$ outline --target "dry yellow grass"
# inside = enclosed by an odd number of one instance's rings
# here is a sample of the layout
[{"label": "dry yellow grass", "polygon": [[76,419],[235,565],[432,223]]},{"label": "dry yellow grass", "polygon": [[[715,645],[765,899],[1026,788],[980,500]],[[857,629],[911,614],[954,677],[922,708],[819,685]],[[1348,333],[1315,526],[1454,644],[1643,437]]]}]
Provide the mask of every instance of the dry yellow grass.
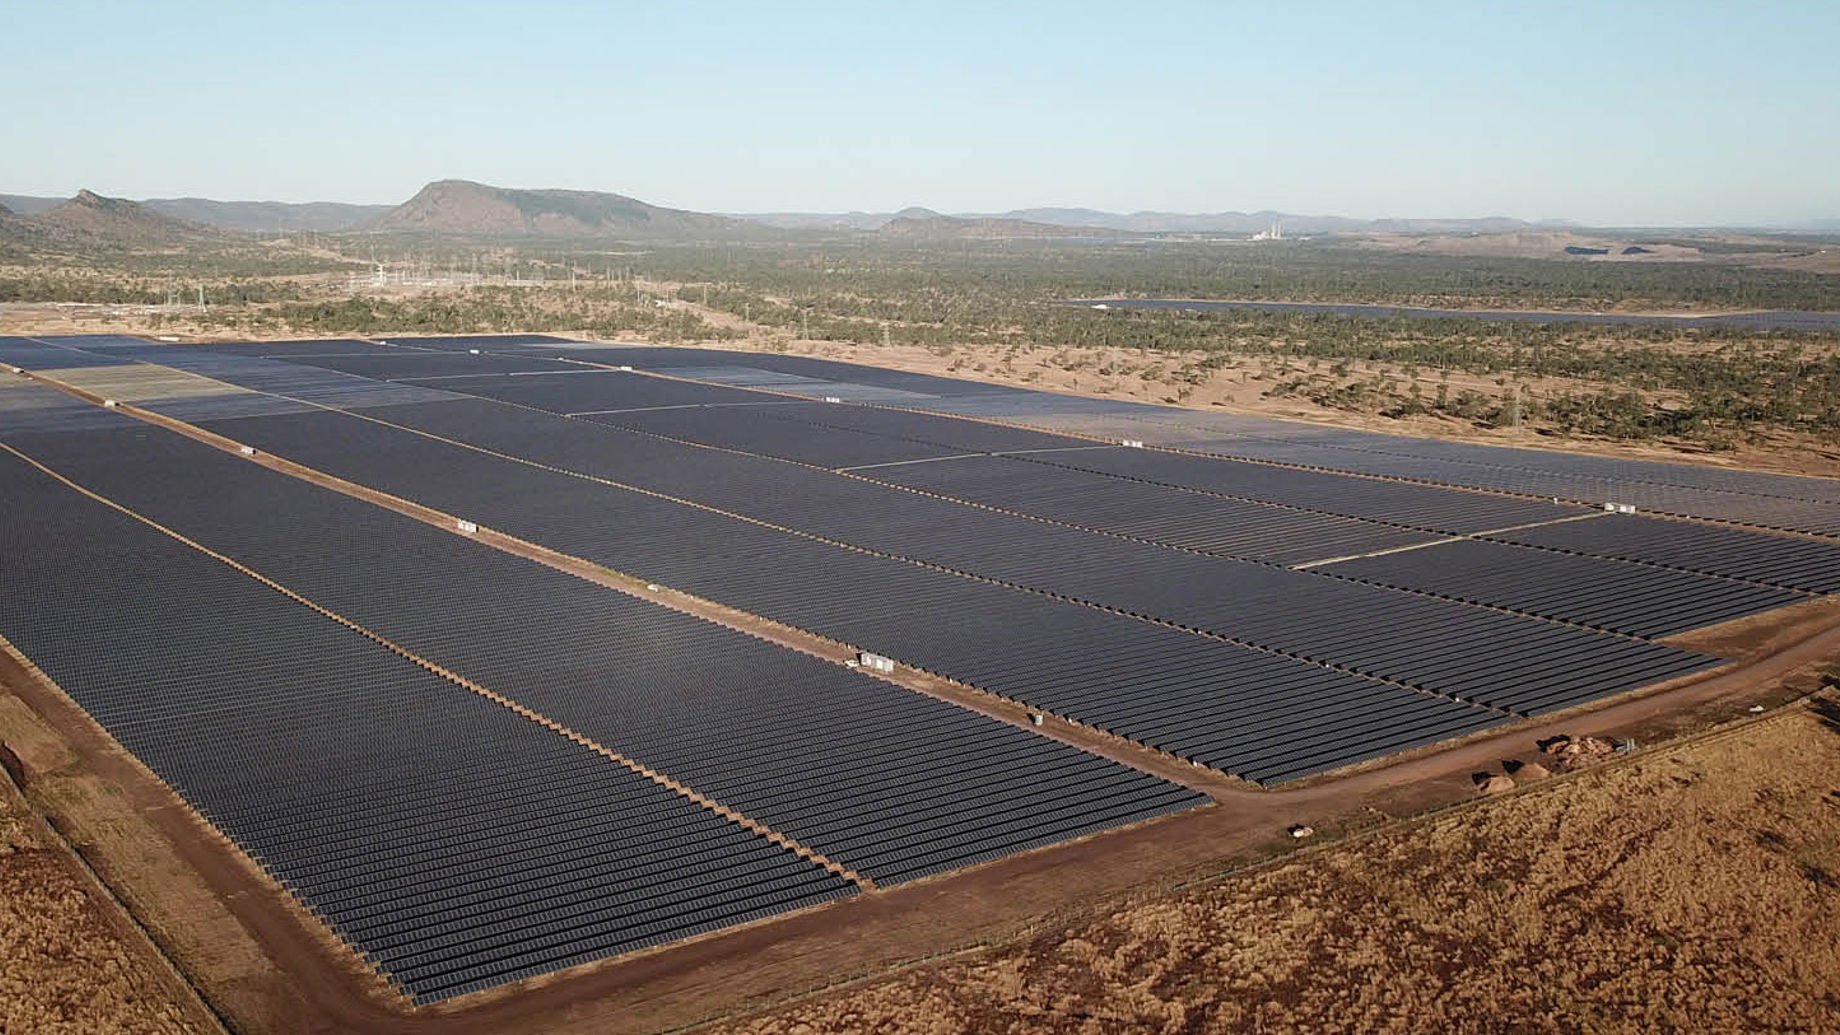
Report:
[{"label": "dry yellow grass", "polygon": [[1828,702],[1825,715],[1799,711],[1722,736],[1564,779],[1534,790],[1295,857],[1279,865],[1126,907],[1019,944],[916,970],[735,1024],[728,1031],[761,1035],[838,1031],[904,1032],[1477,1031],[1840,1031],[1840,709]]},{"label": "dry yellow grass", "polygon": [[147,946],[126,936],[119,926],[123,921],[112,902],[100,901],[63,846],[55,842],[29,813],[13,784],[0,773],[0,1035],[88,1035],[109,1032],[155,1035],[212,1031],[195,1022],[194,1008],[176,1001]]}]

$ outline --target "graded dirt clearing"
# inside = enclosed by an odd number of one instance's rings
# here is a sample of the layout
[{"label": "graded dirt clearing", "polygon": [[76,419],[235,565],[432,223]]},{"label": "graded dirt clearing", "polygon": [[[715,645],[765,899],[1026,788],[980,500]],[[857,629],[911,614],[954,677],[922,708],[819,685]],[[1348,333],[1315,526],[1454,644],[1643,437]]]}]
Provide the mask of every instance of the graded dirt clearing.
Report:
[{"label": "graded dirt clearing", "polygon": [[0,1035],[89,1035],[93,1033],[199,1033],[222,1031],[176,984],[171,971],[132,929],[114,903],[105,901],[60,840],[29,810],[10,778],[0,772]]},{"label": "graded dirt clearing", "polygon": [[1738,729],[1538,784],[1525,791],[1288,858],[1276,865],[1135,903],[1019,943],[913,970],[725,1027],[727,1032],[763,1035],[836,1031],[915,1032],[1076,1032],[1256,1030],[1363,1031],[1840,1030],[1840,703],[1830,697]]}]

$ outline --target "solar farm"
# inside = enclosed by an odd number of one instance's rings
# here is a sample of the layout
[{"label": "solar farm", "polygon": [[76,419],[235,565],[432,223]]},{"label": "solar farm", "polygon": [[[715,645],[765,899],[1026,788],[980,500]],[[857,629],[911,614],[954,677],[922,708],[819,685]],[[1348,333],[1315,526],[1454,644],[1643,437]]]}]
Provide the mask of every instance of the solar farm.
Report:
[{"label": "solar farm", "polygon": [[600,344],[536,335],[184,344],[102,335],[0,339],[0,637],[402,996],[423,1005],[795,913],[820,914],[897,887],[1093,837],[1152,838],[1236,785],[1252,795],[1333,781],[1524,724],[1711,678],[1732,663],[1686,635],[1840,592],[1840,481],[1437,441],[1050,393],[778,354]]}]

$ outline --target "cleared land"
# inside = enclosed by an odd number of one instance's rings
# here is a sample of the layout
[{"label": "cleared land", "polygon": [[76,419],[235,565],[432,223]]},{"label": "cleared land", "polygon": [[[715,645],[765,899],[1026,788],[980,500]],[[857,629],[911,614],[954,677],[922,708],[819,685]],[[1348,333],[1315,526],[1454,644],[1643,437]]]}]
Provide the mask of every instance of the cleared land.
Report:
[{"label": "cleared land", "polygon": [[[1782,699],[1770,681],[1834,649],[1833,609],[1826,600],[1781,608],[1805,599],[1798,579],[1817,577],[1796,566],[1755,569],[1730,609],[1660,616],[1639,635],[1591,632],[1557,597],[1552,618],[1519,615],[1513,607],[1472,607],[1441,588],[1406,588],[1309,574],[1312,565],[1236,561],[1238,546],[1222,544],[1220,562],[1233,561],[1233,575],[1193,580],[1201,588],[1272,583],[1272,603],[1288,595],[1276,587],[1319,587],[1324,600],[1353,593],[1397,603],[1388,607],[1428,630],[1441,627],[1436,615],[1461,616],[1466,629],[1524,630],[1528,640],[1600,645],[1589,649],[1625,659],[1581,680],[1576,693],[1555,682],[1566,666],[1551,651],[1531,649],[1527,667],[1467,650],[1398,650],[1368,655],[1375,631],[1358,627],[1378,612],[1371,606],[1317,608],[1351,615],[1355,625],[1310,633],[1309,609],[1286,618],[1274,609],[1223,610],[1206,595],[1140,599],[1144,613],[1133,613],[1120,593],[1140,592],[1122,573],[1164,560],[1191,568],[1212,562],[1147,536],[1143,542],[935,492],[930,497],[825,466],[770,456],[776,437],[761,423],[742,451],[661,439],[611,423],[572,421],[569,407],[610,401],[616,410],[689,392],[696,407],[723,407],[737,390],[757,404],[825,406],[799,400],[836,392],[863,401],[810,422],[793,420],[790,442],[807,449],[838,450],[832,462],[849,468],[860,450],[922,447],[922,460],[951,463],[947,439],[983,439],[977,455],[1007,452],[1009,446],[1091,451],[1089,445],[954,415],[956,406],[1052,406],[1028,392],[963,398],[887,371],[828,371],[825,377],[775,371],[772,364],[728,368],[663,367],[655,372],[620,374],[616,370],[554,380],[582,387],[537,393],[510,405],[489,388],[499,383],[539,383],[555,362],[539,354],[552,343],[496,341],[417,343],[431,360],[431,385],[451,377],[465,393],[421,386],[415,366],[360,342],[188,350],[119,338],[79,339],[59,344],[6,342],[6,359],[39,366],[46,354],[75,365],[50,369],[44,377],[65,392],[32,383],[29,377],[5,392],[6,440],[16,460],[38,469],[27,481],[56,497],[61,490],[45,466],[133,513],[184,533],[162,548],[177,555],[158,566],[164,580],[189,564],[213,569],[206,582],[238,581],[244,597],[283,589],[269,604],[307,605],[292,619],[329,620],[371,641],[351,655],[384,656],[388,666],[368,664],[367,673],[412,662],[419,674],[415,692],[432,704],[437,698],[495,702],[508,710],[480,722],[535,721],[520,731],[531,743],[562,734],[541,759],[581,754],[567,740],[642,773],[650,763],[661,767],[660,783],[687,780],[875,877],[849,901],[479,993],[481,987],[604,955],[606,937],[627,938],[625,927],[615,923],[579,929],[552,910],[530,917],[502,908],[506,901],[470,868],[511,880],[529,863],[465,844],[466,867],[442,866],[440,880],[458,880],[473,914],[447,908],[452,900],[439,885],[426,885],[420,868],[387,864],[384,871],[418,897],[402,908],[364,874],[373,865],[370,844],[378,832],[422,858],[429,851],[394,821],[376,827],[364,814],[388,820],[400,813],[411,828],[424,822],[423,809],[455,812],[424,789],[453,783],[446,775],[423,779],[424,763],[391,767],[389,798],[372,801],[364,783],[353,778],[390,753],[390,739],[349,740],[343,703],[331,710],[309,697],[333,722],[314,721],[314,756],[356,760],[352,774],[291,760],[287,770],[256,769],[273,787],[224,776],[221,767],[203,760],[182,722],[162,730],[135,712],[115,673],[100,672],[91,656],[61,639],[84,622],[83,594],[57,578],[61,522],[48,506],[29,506],[8,523],[14,534],[36,536],[29,547],[8,552],[30,561],[21,567],[40,606],[18,619],[40,645],[28,652],[49,660],[65,686],[102,724],[128,731],[129,746],[176,786],[220,812],[219,828],[271,845],[260,854],[269,870],[287,873],[297,845],[311,844],[297,859],[302,898],[333,918],[356,945],[382,932],[381,947],[396,956],[384,969],[407,982],[420,1000],[461,993],[451,1004],[417,1011],[328,938],[317,921],[256,901],[236,908],[243,932],[253,932],[280,968],[211,960],[171,924],[170,886],[145,892],[151,925],[223,1008],[252,1027],[290,1029],[285,1017],[331,1016],[399,1030],[559,1030],[561,1020],[599,1030],[654,1030],[783,999],[786,995],[975,945],[1011,943],[1042,928],[1041,916],[1167,893],[1248,855],[1271,852],[1289,821],[1307,820],[1329,835],[1474,795],[1473,773],[1533,756],[1530,741],[1557,732],[1634,733],[1644,737],[1730,715],[1734,702]],[[588,662],[581,648],[609,646],[606,629],[634,627],[637,612],[654,612],[629,597],[658,594],[673,609],[735,625],[715,601],[779,619],[761,626],[776,641],[834,660],[838,645],[862,640],[838,623],[859,620],[899,579],[851,577],[845,558],[868,558],[878,572],[924,572],[929,585],[993,587],[1055,615],[1087,615],[1093,629],[1156,630],[1172,650],[1220,650],[1221,634],[1200,627],[1203,614],[1222,623],[1220,632],[1315,639],[1273,641],[1295,648],[1284,650],[1286,671],[1342,671],[1340,678],[1371,679],[1364,667],[1398,679],[1415,679],[1424,687],[1394,686],[1390,693],[1451,705],[1462,703],[1435,692],[1440,685],[1516,693],[1512,680],[1545,680],[1484,724],[1424,731],[1380,749],[1333,755],[1348,748],[1331,743],[1305,758],[1275,734],[1254,758],[1272,758],[1274,783],[1367,759],[1369,764],[1272,794],[1238,784],[1218,772],[1176,782],[1211,794],[1213,806],[1161,819],[1154,824],[1081,838],[1080,810],[1022,802],[1015,787],[945,785],[929,775],[906,784],[859,775],[879,769],[848,763],[849,772],[797,793],[798,779],[752,780],[719,760],[734,753],[719,745],[732,735],[703,725],[697,715],[740,716],[731,724],[748,748],[792,760],[810,784],[809,766],[786,750],[793,743],[815,743],[802,719],[768,735],[768,723],[733,711],[720,695],[651,716],[648,730],[631,724],[658,706],[651,698],[688,702],[694,687],[662,690],[661,677],[687,660],[716,661],[717,652],[672,650],[663,633],[669,622],[638,635],[640,655],[673,660],[636,669],[629,688],[583,683],[584,672],[605,675],[622,664],[611,656]],[[213,735],[229,735],[258,763],[274,746],[243,735],[237,725],[253,714],[266,730],[299,690],[267,695],[257,708],[213,688],[221,673],[202,672],[171,682],[177,703],[203,689]],[[893,682],[970,708],[956,713],[966,729],[999,730],[969,712],[1009,723],[1004,737],[1035,728],[1033,723],[987,697],[978,685],[988,676],[928,683],[941,673],[904,671]],[[116,621],[95,625],[192,645],[180,653],[188,666],[210,666],[225,646],[180,627],[150,631],[131,594],[118,589],[102,595]],[[196,830],[167,826],[175,848],[188,854],[188,866],[216,870],[211,879],[223,895],[273,888],[225,845],[200,855]],[[1056,739],[1128,761],[1161,776],[1180,763],[1081,726],[1049,729]],[[358,807],[337,847],[301,836],[311,825],[275,805],[282,798],[305,806],[307,814]],[[935,720],[879,722],[856,703],[825,705],[827,716],[864,721],[881,742],[913,731],[943,730]],[[461,805],[466,831],[485,821],[498,808],[541,799],[540,780],[515,783],[514,801],[485,798]],[[574,880],[588,858],[538,856],[535,866],[568,879],[570,901],[601,904],[606,895]],[[1354,478],[1367,506],[1382,506],[1388,492],[1408,490],[1429,501],[1450,490],[1405,484],[1405,479]],[[378,375],[408,373],[408,382],[315,370],[316,350],[346,350]],[[934,810],[887,825],[869,804],[918,790]],[[803,543],[828,575],[798,584],[799,566],[774,568],[784,550],[769,543]],[[659,575],[664,586],[693,589],[691,597],[664,593],[630,574],[648,575],[661,556],[686,578],[698,568],[726,581],[697,581]],[[620,614],[600,631],[570,628],[566,616],[594,613],[610,588],[623,596]],[[981,608],[942,605],[897,618],[911,641],[916,630]],[[798,592],[833,607],[834,619],[791,600],[792,611],[754,586],[799,586]],[[92,586],[112,586],[126,566],[109,554],[96,554],[82,577]],[[1267,684],[1198,679],[1190,700],[1230,697]],[[1200,462],[1307,481],[1294,467],[1205,456]],[[983,851],[988,822],[959,806],[977,801],[1016,822]],[[1086,571],[1021,566],[1031,551],[1087,558]],[[485,519],[522,537],[456,535],[456,513]],[[1086,774],[1110,770],[1089,755],[1060,751],[1079,763],[1061,768],[1083,787],[1101,786]],[[1778,483],[1728,479],[1715,492],[1765,500]],[[1021,624],[996,620],[991,658],[1012,656]],[[1083,479],[1114,478],[1122,485],[1150,485],[1136,470],[1110,474],[1104,465],[1070,467]],[[1804,504],[1797,521],[1825,514],[1821,485],[1792,483]],[[1349,519],[1390,527],[1361,534],[1398,537],[1415,546],[1426,530],[1373,518]],[[1172,684],[1148,671],[1132,705],[1160,708],[1156,696]],[[1695,572],[1721,551],[1665,564],[1648,558],[1644,571]],[[796,716],[822,678],[788,690],[778,716]],[[1585,713],[1568,710],[1573,704],[1648,685],[1645,693]],[[1009,856],[960,874],[928,875],[1017,849],[1062,840],[1065,843]],[[940,398],[944,416],[885,408],[878,403]],[[48,718],[63,705],[52,687],[21,687]],[[252,657],[216,667],[306,671],[305,658],[264,664]],[[1466,733],[1458,746],[1372,761],[1376,756]],[[1311,725],[1334,733],[1346,717],[1359,732],[1370,711],[1356,707]],[[681,362],[686,356],[661,350],[627,350],[642,367]],[[1588,579],[1590,565],[1614,563],[1574,542],[1564,549]],[[265,987],[273,976],[301,974],[307,998]],[[1485,728],[1522,715],[1557,716],[1490,737]],[[589,540],[576,535],[589,512],[618,533]],[[469,767],[481,788],[510,786],[489,765]],[[1103,447],[1129,463],[1179,453]],[[447,925],[437,943],[420,945],[423,917]],[[549,500],[551,512],[504,509],[504,500]],[[564,821],[531,844],[554,838],[586,844]],[[1820,544],[1763,533],[1730,542]],[[116,870],[128,886],[135,887],[147,857]],[[572,600],[551,614],[527,611],[524,602]],[[1675,636],[1710,619],[1753,615],[1738,622]],[[293,350],[302,363],[259,359],[264,349]],[[238,619],[267,613],[254,598],[234,606]],[[870,595],[836,610],[838,586]],[[108,826],[107,807],[87,802],[88,822]],[[709,688],[731,685],[734,672],[724,669],[702,680]],[[97,856],[126,850],[133,857],[140,839],[117,840]],[[239,455],[238,441],[255,441],[261,448],[253,465]],[[185,593],[182,588],[155,596],[216,599],[232,592]],[[481,444],[450,439],[480,429],[499,438]],[[1450,499],[1492,501],[1487,507],[1521,502],[1456,492]],[[274,520],[285,513],[314,531],[311,537]],[[476,362],[499,370],[480,384],[469,369]],[[1705,651],[1747,662],[1744,667],[1710,667],[1717,663]],[[962,640],[977,624],[952,626],[944,642]],[[889,701],[922,699],[895,688],[878,689]],[[1173,568],[1148,581],[1176,586],[1181,572]],[[706,554],[717,543],[731,552],[712,567]],[[121,544],[129,549],[125,532],[83,540]],[[1166,795],[1179,808],[1200,802],[1179,791]],[[587,582],[557,581],[553,569],[584,576]],[[689,871],[672,888],[703,886]],[[437,746],[434,754],[446,760],[467,754]],[[199,490],[204,482],[228,489],[221,497]],[[904,861],[916,837],[924,858]],[[321,549],[314,536],[341,544],[339,551]],[[103,398],[127,400],[115,409],[98,406]],[[1402,619],[1381,622],[1397,638]],[[159,553],[150,545],[132,545],[136,555]],[[64,723],[65,734],[81,741],[86,734]],[[229,637],[229,643],[255,643],[252,634]],[[1445,667],[1423,668],[1424,658],[1441,658]],[[1346,526],[1310,518],[1318,530]],[[636,519],[651,513],[656,527],[644,528]],[[186,706],[158,720],[185,719]],[[271,450],[309,465],[268,458]],[[942,841],[932,830],[963,830]],[[510,731],[483,740],[517,741]],[[541,761],[539,768],[560,770],[561,761]],[[1069,680],[1080,666],[1099,662],[1070,661]],[[612,397],[592,385],[620,386]],[[637,542],[647,553],[619,553]],[[944,677],[974,658],[947,665]],[[605,722],[609,714],[629,717],[625,723]],[[1087,635],[1071,636],[1082,647],[1091,646]],[[818,753],[828,760],[843,756],[831,749]],[[907,887],[876,887],[913,878]],[[134,639],[128,654],[148,649]],[[370,589],[391,588],[387,600]]]},{"label": "cleared land", "polygon": [[916,1032],[1196,1031],[1230,1029],[1342,1031],[1837,1030],[1840,1022],[1840,704],[1829,698],[1767,721],[1428,820],[1406,824],[1248,873],[1135,903],[1067,926],[1046,926],[1026,941],[978,952],[720,1029],[757,1035],[835,1031]]}]

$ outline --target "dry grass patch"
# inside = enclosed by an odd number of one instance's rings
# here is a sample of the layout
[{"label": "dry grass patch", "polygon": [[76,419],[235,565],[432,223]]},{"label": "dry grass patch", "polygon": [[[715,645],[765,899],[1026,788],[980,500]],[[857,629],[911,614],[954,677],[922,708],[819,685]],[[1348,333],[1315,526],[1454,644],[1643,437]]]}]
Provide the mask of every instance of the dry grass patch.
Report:
[{"label": "dry grass patch", "polygon": [[92,885],[81,876],[67,850],[31,815],[12,783],[0,774],[0,1035],[91,1035],[95,1033],[189,1033],[215,1030],[199,1022],[193,1008],[176,1001],[166,986],[159,963],[149,957],[145,944],[125,935],[114,903],[99,899]]}]

